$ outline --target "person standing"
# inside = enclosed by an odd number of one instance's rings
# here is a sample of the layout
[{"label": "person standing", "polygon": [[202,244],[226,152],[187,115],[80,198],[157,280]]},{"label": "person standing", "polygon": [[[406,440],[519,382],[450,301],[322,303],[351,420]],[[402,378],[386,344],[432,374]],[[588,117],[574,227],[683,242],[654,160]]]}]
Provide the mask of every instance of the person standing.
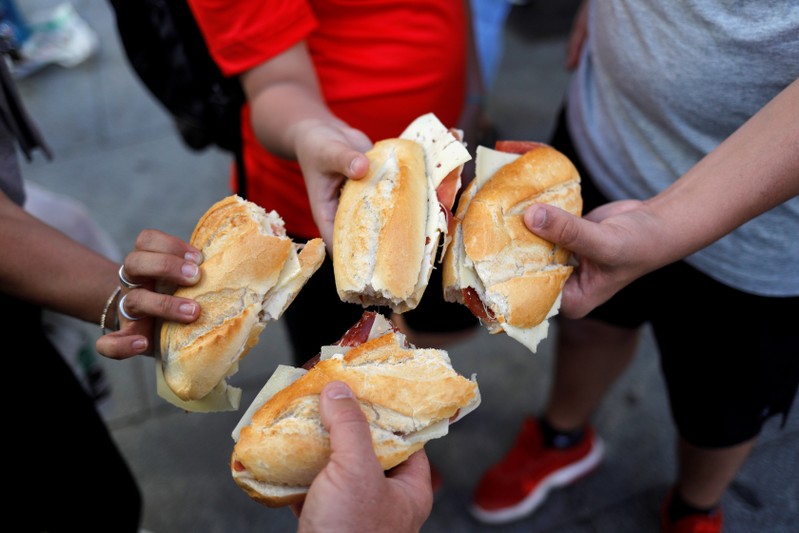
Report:
[{"label": "person standing", "polygon": [[[346,4],[324,0],[295,0],[288,2],[239,2],[221,7],[207,0],[190,0],[190,5],[214,59],[224,74],[240,78],[248,100],[243,111],[243,136],[247,199],[282,215],[288,233],[298,243],[321,235],[330,247],[337,196],[343,179],[363,177],[369,165],[363,153],[377,140],[398,136],[415,118],[433,111],[444,125],[456,127],[465,111],[468,74],[468,56],[469,35],[468,0],[384,0]],[[321,346],[334,342],[362,316],[363,308],[341,302],[336,291],[332,263],[329,257],[283,315],[297,365],[316,355]],[[440,273],[435,269],[427,291],[418,308],[395,318],[411,336],[413,344],[439,346],[476,333],[478,321],[463,307],[442,300]]]},{"label": "person standing", "polygon": [[[553,487],[567,485],[594,470],[603,458],[603,442],[589,421],[603,397],[634,357],[642,324],[651,323],[659,351],[671,409],[678,433],[678,477],[664,500],[661,528],[665,532],[720,532],[723,523],[722,498],[752,449],[765,422],[773,417],[787,418],[799,384],[799,337],[794,322],[799,313],[799,198],[794,196],[685,258],[639,278],[579,321],[559,316],[555,374],[549,400],[540,417],[527,416],[511,451],[483,475],[475,490],[472,514],[490,524],[516,520],[535,511]],[[799,5],[778,0],[762,0],[749,3],[674,1],[587,0],[580,9],[570,43],[570,64],[576,67],[551,144],[573,160],[581,173],[587,220],[602,220],[608,213],[607,201],[631,199],[648,201],[688,173],[737,188],[742,179],[759,180],[761,173],[797,172],[797,81],[799,72]],[[670,189],[668,198],[691,197],[691,186]],[[704,213],[682,211],[686,221],[707,219]],[[768,196],[774,193],[766,188],[757,194]]]}]

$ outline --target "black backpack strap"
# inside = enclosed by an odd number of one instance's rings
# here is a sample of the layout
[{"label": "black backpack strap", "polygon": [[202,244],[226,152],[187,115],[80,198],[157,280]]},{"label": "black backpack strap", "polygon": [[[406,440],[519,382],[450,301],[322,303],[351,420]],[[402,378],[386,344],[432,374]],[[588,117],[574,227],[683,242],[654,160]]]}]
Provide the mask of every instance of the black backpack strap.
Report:
[{"label": "black backpack strap", "polygon": [[243,148],[240,143],[238,148],[234,152],[235,158],[237,185],[237,193],[241,198],[247,199],[247,179],[243,153]]}]

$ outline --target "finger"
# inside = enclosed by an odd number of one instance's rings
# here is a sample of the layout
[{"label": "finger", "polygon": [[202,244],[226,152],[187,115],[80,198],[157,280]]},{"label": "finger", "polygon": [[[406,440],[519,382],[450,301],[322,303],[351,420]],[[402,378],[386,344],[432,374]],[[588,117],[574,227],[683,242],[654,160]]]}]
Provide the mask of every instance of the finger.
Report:
[{"label": "finger", "polygon": [[200,251],[186,242],[179,238],[155,229],[146,229],[141,231],[137,237],[135,244],[135,250],[161,253],[173,255],[184,258],[198,264],[202,262],[202,255]]},{"label": "finger", "polygon": [[387,473],[387,477],[394,483],[403,486],[403,491],[410,499],[411,504],[416,508],[416,516],[420,517],[422,522],[428,517],[432,509],[433,501],[433,489],[431,481],[430,466],[425,452],[423,448],[413,454],[405,461]]},{"label": "finger", "polygon": [[368,468],[380,467],[373,448],[369,426],[358,402],[355,398],[350,388],[343,382],[333,382],[326,384],[320,397],[320,407],[322,422],[330,433],[331,460],[344,456],[344,464],[364,466]]},{"label": "finger", "polygon": [[423,447],[413,454],[405,461],[392,469],[387,473],[387,477],[418,483],[423,486],[431,487],[430,462]]},{"label": "finger", "polygon": [[[126,314],[133,317],[154,317],[166,320],[187,323],[194,321],[199,317],[200,311],[199,304],[194,300],[151,291],[143,289],[135,289],[126,293],[124,301],[120,300],[119,306],[123,306]],[[120,320],[125,321],[124,315],[120,312]]]},{"label": "finger", "polygon": [[298,503],[294,503],[290,505],[290,508],[295,517],[298,518],[301,514],[304,503],[304,500]]},{"label": "finger", "polygon": [[369,160],[363,153],[356,153],[348,165],[348,170],[345,174],[346,177],[350,179],[361,179],[367,175],[369,168]]},{"label": "finger", "polygon": [[107,334],[100,337],[96,342],[95,346],[98,353],[106,357],[113,359],[124,359],[134,356],[144,354],[148,352],[149,345],[147,337],[143,335],[130,335],[125,332],[120,331]]},{"label": "finger", "polygon": [[129,253],[124,262],[124,275],[132,281],[142,282],[154,280],[184,286],[196,285],[201,276],[201,271],[194,257],[190,253],[187,260],[184,256],[167,253],[144,251],[138,251]]},{"label": "finger", "polygon": [[366,175],[369,167],[369,161],[363,153],[342,142],[332,142],[325,146],[319,155],[322,164],[320,168],[324,169],[326,174],[331,175],[340,175],[352,179],[359,179]]},{"label": "finger", "polygon": [[595,222],[599,222],[611,217],[620,215],[627,212],[634,210],[641,207],[642,202],[638,200],[621,200],[607,203],[596,208],[583,216],[584,219]]},{"label": "finger", "polygon": [[578,241],[580,233],[579,218],[556,207],[545,204],[535,204],[526,209],[524,216],[524,223],[530,231],[546,240],[560,245],[575,251],[572,247]]}]

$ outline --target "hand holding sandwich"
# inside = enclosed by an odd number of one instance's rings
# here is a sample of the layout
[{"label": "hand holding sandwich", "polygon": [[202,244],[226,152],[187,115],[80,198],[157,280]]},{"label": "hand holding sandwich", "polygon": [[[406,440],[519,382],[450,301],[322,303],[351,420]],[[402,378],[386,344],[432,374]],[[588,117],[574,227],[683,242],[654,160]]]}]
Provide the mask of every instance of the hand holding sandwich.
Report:
[{"label": "hand holding sandwich", "polygon": [[342,382],[332,382],[325,387],[320,398],[321,419],[330,434],[331,452],[330,461],[313,481],[304,503],[291,506],[299,518],[298,532],[323,531],[334,532],[357,531],[418,531],[431,512],[432,498],[429,464],[423,449],[415,453],[406,461],[385,474],[373,451],[368,423],[350,389]]},{"label": "hand holding sandwich", "polygon": [[202,253],[183,240],[155,229],[145,229],[137,237],[134,250],[129,253],[124,260],[122,270],[126,279],[140,287],[130,289],[122,288],[115,301],[125,296],[124,305],[127,314],[140,320],[129,320],[119,315],[120,329],[104,335],[96,341],[97,352],[112,359],[121,359],[141,354],[152,354],[157,336],[154,330],[156,319],[170,320],[186,323],[196,320],[200,312],[199,305],[193,300],[169,295],[169,287],[180,286],[191,286],[200,280],[200,271],[198,266],[202,261]]},{"label": "hand holding sandwich", "polygon": [[365,176],[369,168],[369,161],[363,153],[370,149],[372,143],[362,132],[334,119],[322,120],[311,119],[301,122],[294,127],[294,150],[304,178],[314,220],[324,241],[329,248],[333,241],[333,225],[338,204],[340,191],[345,179],[359,179]]},{"label": "hand holding sandwich", "polygon": [[524,217],[526,227],[540,237],[561,245],[576,254],[578,265],[564,286],[560,312],[570,318],[580,318],[607,300],[622,288],[642,275],[685,257],[716,241],[746,222],[799,194],[799,158],[794,150],[780,150],[781,143],[798,142],[799,132],[792,115],[783,111],[787,107],[799,104],[799,79],[793,83],[669,187],[646,201],[625,200],[612,202],[594,210],[581,219],[554,207],[539,204],[528,207]]}]

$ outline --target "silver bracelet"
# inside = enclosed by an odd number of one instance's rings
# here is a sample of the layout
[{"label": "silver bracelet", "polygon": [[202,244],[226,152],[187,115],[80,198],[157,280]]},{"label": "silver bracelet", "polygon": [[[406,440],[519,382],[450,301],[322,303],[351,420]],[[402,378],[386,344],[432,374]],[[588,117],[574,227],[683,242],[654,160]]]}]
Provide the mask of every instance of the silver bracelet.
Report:
[{"label": "silver bracelet", "polygon": [[103,335],[109,333],[109,329],[106,324],[106,321],[108,317],[108,313],[114,301],[122,289],[119,285],[111,294],[106,302],[102,312],[100,320],[100,324],[101,330]]}]

